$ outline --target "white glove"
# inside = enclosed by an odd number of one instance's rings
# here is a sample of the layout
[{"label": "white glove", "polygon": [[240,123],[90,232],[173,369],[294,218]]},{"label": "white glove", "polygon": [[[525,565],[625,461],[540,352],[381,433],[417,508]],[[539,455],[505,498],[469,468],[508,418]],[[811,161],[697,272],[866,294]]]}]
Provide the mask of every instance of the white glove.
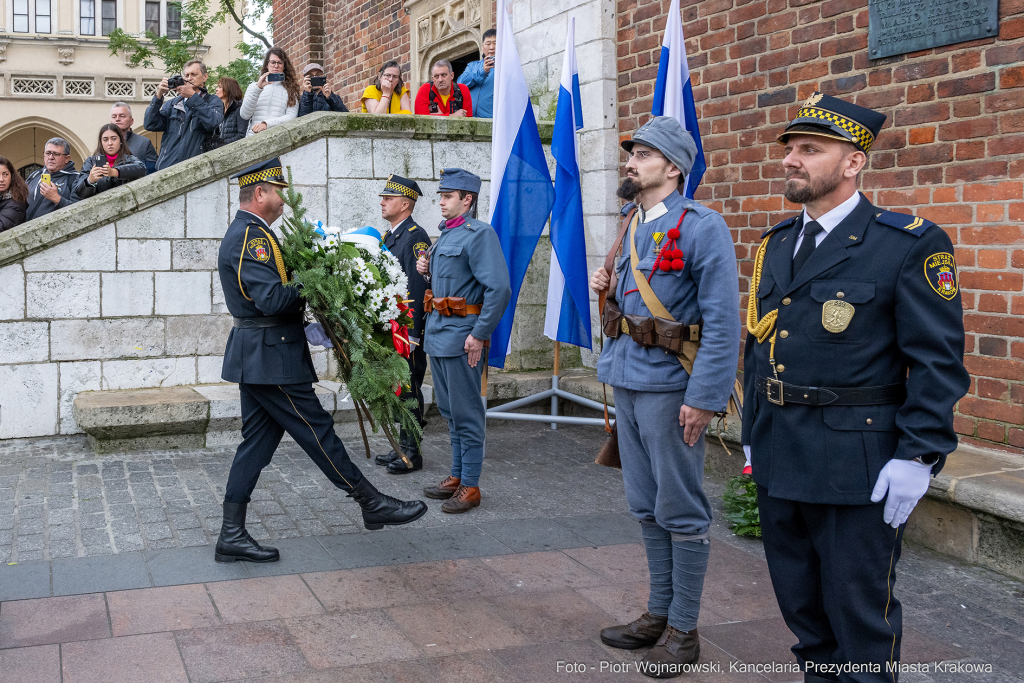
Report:
[{"label": "white glove", "polygon": [[334,348],[331,342],[320,323],[311,323],[305,327],[305,333],[308,343],[314,346],[321,346],[325,348]]},{"label": "white glove", "polygon": [[927,493],[931,474],[931,466],[914,461],[893,458],[882,469],[872,492],[871,501],[877,503],[887,496],[883,514],[884,522],[896,528],[905,523],[917,503]]},{"label": "white glove", "polygon": [[743,469],[743,473],[752,472],[751,459],[751,445],[742,445],[743,450],[745,457],[745,464]]}]

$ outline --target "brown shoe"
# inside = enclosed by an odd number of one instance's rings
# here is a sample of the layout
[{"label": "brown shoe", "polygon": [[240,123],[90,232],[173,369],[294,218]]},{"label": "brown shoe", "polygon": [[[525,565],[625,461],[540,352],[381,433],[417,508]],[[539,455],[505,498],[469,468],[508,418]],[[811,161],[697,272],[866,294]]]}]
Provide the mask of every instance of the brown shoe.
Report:
[{"label": "brown shoe", "polygon": [[460,479],[452,476],[449,476],[437,486],[428,486],[423,489],[424,495],[433,499],[445,500],[451,498],[456,492],[460,484]]},{"label": "brown shoe", "polygon": [[600,634],[602,642],[612,647],[629,650],[654,645],[662,635],[667,625],[667,616],[658,616],[645,612],[642,616],[630,623],[602,629]]},{"label": "brown shoe", "polygon": [[453,514],[463,513],[480,505],[481,496],[479,487],[468,487],[460,485],[457,490],[454,496],[445,502],[441,508],[442,512]]},{"label": "brown shoe", "polygon": [[666,626],[665,630],[655,645],[648,653],[639,666],[641,673],[648,677],[662,679],[679,677],[685,672],[685,665],[697,663],[700,655],[700,643],[697,628],[687,632],[680,631],[671,626]]}]

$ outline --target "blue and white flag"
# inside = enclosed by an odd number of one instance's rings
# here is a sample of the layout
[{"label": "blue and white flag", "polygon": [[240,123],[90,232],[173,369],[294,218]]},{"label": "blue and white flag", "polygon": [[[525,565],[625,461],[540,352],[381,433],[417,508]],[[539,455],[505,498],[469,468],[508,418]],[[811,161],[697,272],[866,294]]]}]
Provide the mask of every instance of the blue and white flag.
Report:
[{"label": "blue and white flag", "polygon": [[489,365],[501,368],[510,349],[512,327],[520,289],[540,236],[548,220],[553,202],[554,192],[523,70],[515,43],[510,14],[512,0],[499,0],[497,10],[497,49],[495,59],[495,74],[490,201],[490,222],[499,237],[510,277],[512,296],[504,315],[492,335],[489,356]]},{"label": "blue and white flag", "polygon": [[679,4],[679,0],[673,0],[668,14],[665,34],[660,55],[659,68],[653,99],[652,115],[657,116],[669,116],[677,119],[686,131],[690,132],[696,144],[697,152],[692,169],[686,181],[685,196],[691,199],[705,172],[706,167],[693,97],[685,47]]},{"label": "blue and white flag", "polygon": [[585,232],[581,191],[581,174],[578,161],[577,131],[583,127],[578,71],[576,62],[574,32],[575,18],[570,18],[556,111],[551,151],[556,163],[553,205],[550,230],[552,248],[544,334],[553,340],[591,349],[592,343]]}]

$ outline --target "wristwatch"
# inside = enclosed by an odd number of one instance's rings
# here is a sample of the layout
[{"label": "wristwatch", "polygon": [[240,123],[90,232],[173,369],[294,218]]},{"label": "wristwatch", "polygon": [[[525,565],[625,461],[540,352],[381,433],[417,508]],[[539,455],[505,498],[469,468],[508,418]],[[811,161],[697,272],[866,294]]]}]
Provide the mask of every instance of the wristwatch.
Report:
[{"label": "wristwatch", "polygon": [[940,456],[937,454],[931,454],[927,456],[919,456],[914,458],[913,460],[924,465],[930,466],[934,466],[940,460]]}]

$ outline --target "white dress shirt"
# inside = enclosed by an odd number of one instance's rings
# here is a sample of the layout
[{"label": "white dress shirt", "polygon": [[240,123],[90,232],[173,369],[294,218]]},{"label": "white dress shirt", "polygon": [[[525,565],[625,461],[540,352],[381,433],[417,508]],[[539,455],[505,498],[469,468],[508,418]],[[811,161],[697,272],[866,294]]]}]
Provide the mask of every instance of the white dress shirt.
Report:
[{"label": "white dress shirt", "polygon": [[[815,221],[824,229],[815,237],[815,247],[819,246],[832,230],[842,222],[856,207],[860,200],[860,192],[855,192],[851,197],[820,217]],[[794,245],[793,255],[795,255],[805,237],[803,227]],[[811,220],[805,208],[803,212],[803,220],[802,225],[806,226]]]}]

